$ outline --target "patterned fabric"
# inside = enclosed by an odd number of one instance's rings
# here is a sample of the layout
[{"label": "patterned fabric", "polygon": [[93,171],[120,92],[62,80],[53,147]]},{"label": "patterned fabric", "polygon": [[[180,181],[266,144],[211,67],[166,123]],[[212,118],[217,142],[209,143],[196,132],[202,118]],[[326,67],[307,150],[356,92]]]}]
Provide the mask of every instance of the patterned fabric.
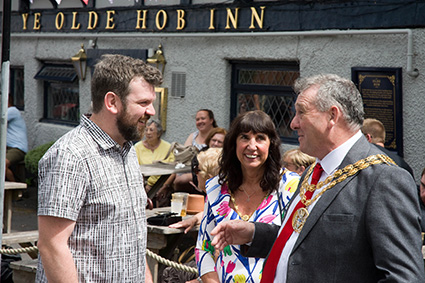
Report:
[{"label": "patterned fabric", "polygon": [[[217,177],[209,180],[206,185],[207,195],[207,201],[205,206],[204,213],[200,228],[195,252],[198,265],[198,271],[201,276],[209,272],[216,271],[221,282],[253,283],[260,282],[264,259],[256,258],[248,258],[241,256],[240,245],[234,245],[228,246],[220,253],[216,252],[211,244],[212,238],[210,233],[219,223],[230,220],[241,219],[239,215],[229,206],[230,196],[227,185],[219,186]],[[298,185],[299,179],[299,175],[293,172],[287,171],[282,175],[279,188],[279,192],[274,192],[267,197],[260,205],[248,221],[254,222],[274,223],[272,224],[281,225],[281,211],[279,205],[279,201],[283,210],[290,200]]]},{"label": "patterned fabric", "polygon": [[[145,214],[146,198],[142,177],[134,148],[128,142],[121,148],[115,141],[85,116],[82,116],[80,125],[59,139],[48,151],[41,160],[39,164],[39,192],[38,215],[46,215],[69,219],[77,222],[75,228],[70,237],[68,243],[78,271],[79,282],[144,282],[145,272],[145,255],[147,235],[146,219]],[[45,276],[41,258],[38,265],[36,282],[47,282]]]},{"label": "patterned fabric", "polygon": [[194,146],[200,151],[204,148],[208,146],[205,144],[198,144],[196,141],[196,137],[199,135],[199,131],[198,130],[193,133],[192,145]]}]

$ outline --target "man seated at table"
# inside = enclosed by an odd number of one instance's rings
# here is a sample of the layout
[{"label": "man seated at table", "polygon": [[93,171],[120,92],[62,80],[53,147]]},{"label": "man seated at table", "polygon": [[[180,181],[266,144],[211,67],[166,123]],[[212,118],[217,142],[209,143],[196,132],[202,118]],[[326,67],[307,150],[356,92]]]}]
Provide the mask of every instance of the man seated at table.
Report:
[{"label": "man seated at table", "polygon": [[9,95],[7,115],[7,131],[6,146],[7,144],[6,153],[6,171],[5,175],[7,181],[16,181],[16,180],[12,167],[16,166],[19,162],[23,161],[28,150],[28,145],[26,125],[24,120],[21,115],[19,110],[14,106],[13,100],[13,96]]}]

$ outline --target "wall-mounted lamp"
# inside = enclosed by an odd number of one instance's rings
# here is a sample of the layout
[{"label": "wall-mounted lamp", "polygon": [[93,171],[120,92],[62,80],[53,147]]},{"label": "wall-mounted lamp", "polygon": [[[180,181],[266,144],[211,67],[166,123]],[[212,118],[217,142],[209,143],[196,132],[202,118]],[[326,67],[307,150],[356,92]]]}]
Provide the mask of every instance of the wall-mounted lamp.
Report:
[{"label": "wall-mounted lamp", "polygon": [[162,49],[162,45],[160,44],[154,54],[148,58],[147,59],[147,63],[154,65],[156,67],[161,70],[162,74],[164,74],[164,71],[166,62]]},{"label": "wall-mounted lamp", "polygon": [[81,44],[81,48],[78,53],[71,57],[72,62],[75,69],[80,80],[85,80],[87,65],[87,57],[86,53],[84,49],[84,44]]}]

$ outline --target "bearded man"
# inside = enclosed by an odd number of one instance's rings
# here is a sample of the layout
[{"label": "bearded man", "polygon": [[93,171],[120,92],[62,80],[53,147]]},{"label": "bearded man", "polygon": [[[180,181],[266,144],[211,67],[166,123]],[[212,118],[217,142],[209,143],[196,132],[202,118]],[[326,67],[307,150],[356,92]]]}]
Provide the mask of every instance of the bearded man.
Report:
[{"label": "bearded man", "polygon": [[52,146],[39,162],[39,189],[38,206],[39,238],[38,245],[40,253],[36,282],[152,282],[152,277],[146,262],[147,229],[145,211],[147,199],[143,185],[143,177],[140,171],[136,154],[131,141],[140,139],[148,119],[155,114],[153,103],[156,97],[154,87],[162,83],[162,74],[156,69],[140,60],[120,55],[106,55],[96,64],[91,83],[92,103],[92,115],[82,116],[80,125],[63,136]]}]

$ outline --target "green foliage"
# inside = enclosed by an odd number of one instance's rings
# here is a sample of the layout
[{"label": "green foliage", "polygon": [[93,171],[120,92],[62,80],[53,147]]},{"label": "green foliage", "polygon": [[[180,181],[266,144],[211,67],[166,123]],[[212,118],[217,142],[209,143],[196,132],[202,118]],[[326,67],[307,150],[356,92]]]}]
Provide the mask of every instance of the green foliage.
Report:
[{"label": "green foliage", "polygon": [[25,166],[28,173],[33,176],[37,176],[38,174],[38,163],[41,158],[49,148],[53,145],[54,141],[47,143],[39,146],[31,150],[26,154],[25,159]]}]

